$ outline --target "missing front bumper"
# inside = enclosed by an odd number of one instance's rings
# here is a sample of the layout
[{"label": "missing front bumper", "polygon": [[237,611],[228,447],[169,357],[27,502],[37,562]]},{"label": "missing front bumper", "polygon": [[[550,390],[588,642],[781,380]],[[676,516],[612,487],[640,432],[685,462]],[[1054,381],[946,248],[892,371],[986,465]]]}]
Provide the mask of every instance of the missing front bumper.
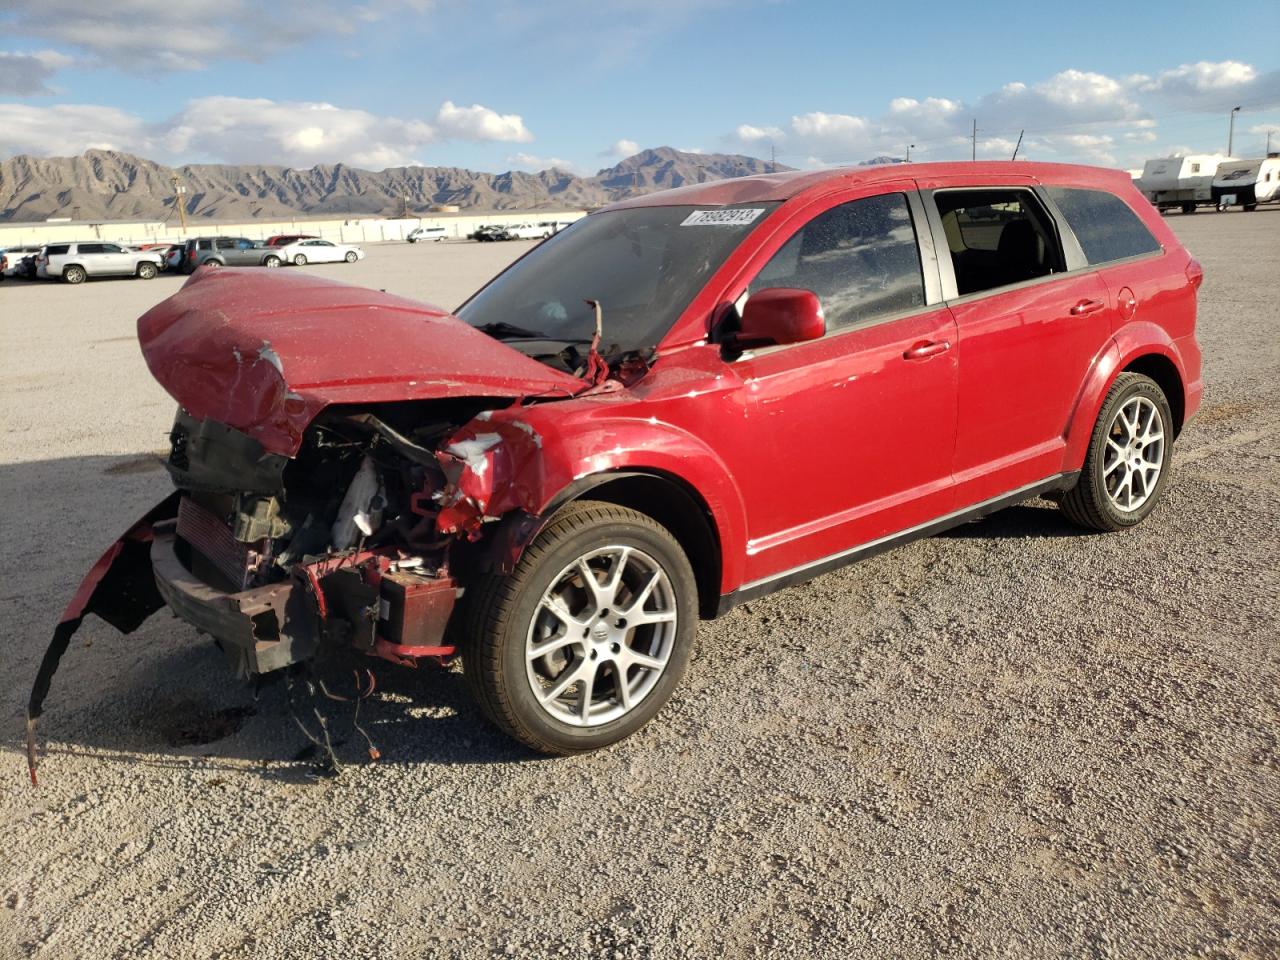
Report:
[{"label": "missing front bumper", "polygon": [[151,562],[157,588],[165,602],[178,617],[217,639],[241,675],[263,674],[312,658],[317,650],[320,625],[314,601],[304,587],[292,580],[232,593],[220,591],[200,580],[184,566],[176,551],[177,537],[170,531],[156,531],[151,550]]}]

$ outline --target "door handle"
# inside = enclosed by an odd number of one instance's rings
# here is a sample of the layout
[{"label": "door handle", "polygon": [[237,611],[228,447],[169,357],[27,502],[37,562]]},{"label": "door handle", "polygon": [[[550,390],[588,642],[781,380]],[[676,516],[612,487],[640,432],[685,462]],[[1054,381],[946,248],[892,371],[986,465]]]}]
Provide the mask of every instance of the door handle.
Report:
[{"label": "door handle", "polygon": [[916,344],[904,352],[903,357],[907,360],[916,360],[923,359],[940,354],[950,349],[951,345],[949,341],[925,341]]},{"label": "door handle", "polygon": [[1074,305],[1070,310],[1071,315],[1078,316],[1089,314],[1105,308],[1105,304],[1102,301],[1090,299],[1083,299]]}]

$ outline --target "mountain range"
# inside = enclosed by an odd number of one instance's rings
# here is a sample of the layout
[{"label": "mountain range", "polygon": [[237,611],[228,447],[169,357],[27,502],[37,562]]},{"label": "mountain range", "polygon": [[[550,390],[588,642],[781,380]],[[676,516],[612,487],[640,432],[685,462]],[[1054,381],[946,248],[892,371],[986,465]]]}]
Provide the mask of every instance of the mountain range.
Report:
[{"label": "mountain range", "polygon": [[268,165],[190,164],[173,168],[134,155],[108,150],[91,150],[72,158],[48,158],[20,155],[0,161],[0,222],[68,217],[77,220],[176,220],[174,180],[185,188],[184,201],[187,219],[230,220],[273,219],[302,215],[419,215],[446,203],[467,210],[587,209],[631,196],[693,183],[792,169],[743,155],[691,153],[663,147],[644,150],[587,178],[554,168],[534,173],[515,171],[494,174],[453,167],[405,166],[374,172],[339,163],[303,169]]}]

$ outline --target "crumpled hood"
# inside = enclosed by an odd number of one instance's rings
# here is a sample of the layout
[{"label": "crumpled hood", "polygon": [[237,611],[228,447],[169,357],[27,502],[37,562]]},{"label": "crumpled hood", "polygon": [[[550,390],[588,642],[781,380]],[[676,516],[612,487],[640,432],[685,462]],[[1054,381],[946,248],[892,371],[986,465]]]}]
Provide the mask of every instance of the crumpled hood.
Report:
[{"label": "crumpled hood", "polygon": [[335,403],[372,403],[460,397],[520,398],[534,395],[579,393],[582,381],[544,365],[478,331],[439,308],[384,293],[321,279],[288,270],[202,268],[173,296],[156,305],[138,320],[138,336],[147,365],[160,384],[194,417],[219,421],[254,437],[267,451],[291,456],[299,450],[305,428],[325,406]]}]

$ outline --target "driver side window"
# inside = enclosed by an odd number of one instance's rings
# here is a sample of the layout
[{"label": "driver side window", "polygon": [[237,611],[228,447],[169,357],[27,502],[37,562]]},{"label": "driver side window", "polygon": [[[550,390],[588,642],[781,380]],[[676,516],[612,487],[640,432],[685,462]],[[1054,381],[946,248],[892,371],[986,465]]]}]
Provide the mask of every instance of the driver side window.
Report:
[{"label": "driver side window", "polygon": [[865,324],[925,306],[925,286],[916,235],[906,195],[897,193],[859,199],[830,209],[808,222],[773,256],[750,284],[749,292],[782,287],[809,290],[817,295],[823,307],[828,332]]}]

